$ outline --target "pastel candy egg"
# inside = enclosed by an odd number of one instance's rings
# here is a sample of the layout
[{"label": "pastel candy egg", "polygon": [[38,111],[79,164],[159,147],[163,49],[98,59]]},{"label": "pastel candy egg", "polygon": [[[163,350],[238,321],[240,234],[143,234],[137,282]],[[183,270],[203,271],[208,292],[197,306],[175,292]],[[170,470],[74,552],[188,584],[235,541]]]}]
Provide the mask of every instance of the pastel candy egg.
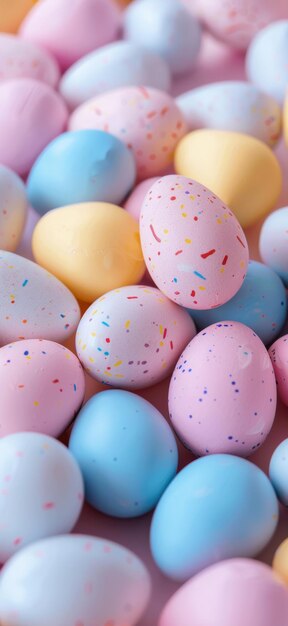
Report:
[{"label": "pastel candy egg", "polygon": [[273,560],[273,568],[276,574],[283,580],[286,585],[288,585],[288,539],[285,539],[280,545],[276,551]]},{"label": "pastel candy egg", "polygon": [[286,145],[288,145],[288,98],[287,96],[284,103],[283,116],[283,123],[284,129],[283,127],[285,140],[286,141]]},{"label": "pastel candy egg", "polygon": [[70,130],[77,130],[91,128],[107,131],[125,142],[133,151],[137,167],[138,179],[156,176],[171,163],[174,150],[179,140],[185,133],[186,127],[183,116],[171,96],[158,90],[148,87],[135,87],[131,86],[111,91],[91,99],[76,109],[70,118],[69,124]]},{"label": "pastel candy egg", "polygon": [[9,2],[6,0],[0,0],[0,32],[7,32],[16,33],[21,23],[25,16],[35,3],[35,0],[9,0]]},{"label": "pastel candy egg", "polygon": [[193,15],[177,0],[165,0],[155,4],[155,0],[139,0],[127,8],[124,17],[124,38],[139,44],[149,50],[162,56],[168,64],[173,74],[182,74],[192,69],[194,65],[200,49],[201,39],[201,28],[197,18]]},{"label": "pastel candy egg", "polygon": [[189,130],[194,130],[202,128],[208,128],[239,132],[253,136],[273,147],[281,135],[281,121],[282,111],[276,100],[261,91],[255,86],[243,81],[223,81],[202,86],[182,94],[176,99],[177,103],[185,118]]},{"label": "pastel candy egg", "polygon": [[283,403],[288,407],[288,388],[287,384],[288,376],[288,335],[283,335],[285,336],[279,338],[269,349],[269,354],[271,359],[275,374],[277,385],[277,391],[280,398]]},{"label": "pastel candy egg", "polygon": [[173,480],[165,491],[156,508],[152,521],[150,538],[152,554],[157,565],[165,575],[179,581],[184,581],[206,567],[224,559],[236,557],[252,557],[261,551],[270,540],[276,528],[278,519],[278,504],[274,490],[267,476],[255,465],[246,460],[230,455],[219,454],[200,458],[186,466]]},{"label": "pastel candy egg", "polygon": [[30,260],[9,252],[0,251],[0,308],[3,313],[0,320],[0,345],[21,339],[45,338],[61,342],[69,338],[76,328],[80,318],[80,310],[77,301],[69,290],[51,274]]},{"label": "pastel candy egg", "polygon": [[[1,574],[0,587],[1,619],[7,624],[11,624],[11,615],[15,624],[15,618],[18,626],[48,626],[55,624],[66,626],[82,624],[100,626],[114,624],[133,626],[140,619],[148,604],[150,593],[150,579],[148,571],[140,559],[135,554],[118,544],[107,540],[85,535],[64,535],[39,541],[23,549],[6,564]],[[21,593],[24,587],[28,593]]]},{"label": "pastel candy egg", "polygon": [[248,261],[248,249],[245,236],[235,216],[223,202],[201,184],[183,176],[171,175],[160,178],[151,188],[146,196],[141,210],[140,229],[142,248],[147,267],[155,284],[170,299],[183,306],[194,309],[206,309],[221,305],[232,297],[240,288],[244,279]]},{"label": "pastel candy egg", "polygon": [[[269,94],[281,104],[283,103],[286,93],[288,81],[288,68],[287,64],[288,52],[288,19],[269,24],[258,33],[252,41],[248,50],[246,60],[246,71],[248,79],[260,89]],[[285,17],[288,18],[288,9],[285,1],[286,13]]]},{"label": "pastel candy egg", "polygon": [[14,251],[20,242],[24,228],[27,214],[27,200],[25,187],[21,179],[11,170],[0,164],[0,249]]},{"label": "pastel candy egg", "polygon": [[169,375],[183,349],[195,334],[195,326],[187,311],[174,304],[157,289],[150,287],[136,285],[117,289],[106,294],[91,305],[82,318],[78,327],[76,338],[76,347],[78,356],[86,370],[100,382],[120,387],[136,388],[147,387],[160,381]]},{"label": "pastel candy egg", "polygon": [[12,433],[26,431],[36,431],[56,437],[62,433],[72,420],[78,411],[82,403],[84,395],[84,373],[76,356],[62,345],[46,340],[31,339],[16,342],[5,346],[0,349],[0,367],[1,371],[0,384],[0,435],[4,436]]},{"label": "pastel candy egg", "polygon": [[286,506],[288,505],[288,467],[287,463],[288,457],[288,439],[286,439],[280,443],[274,451],[272,456],[269,467],[269,477],[275,490],[278,497],[282,504]]},{"label": "pastel candy egg", "polygon": [[156,176],[152,178],[146,179],[137,184],[134,188],[131,193],[128,197],[124,204],[124,208],[128,211],[129,214],[137,220],[139,220],[140,216],[141,208],[147,192],[149,191],[152,186],[158,179]]},{"label": "pastel candy egg", "polygon": [[265,144],[254,137],[234,132],[217,130],[203,129],[189,133],[179,142],[175,154],[175,168],[177,173],[193,178],[209,188],[225,202],[235,214],[243,227],[247,227],[255,223],[272,209],[276,203],[281,190],[282,178],[280,166],[272,150]]},{"label": "pastel candy egg", "polygon": [[50,271],[67,285],[77,298],[86,302],[91,302],[111,289],[139,282],[144,274],[145,266],[140,245],[138,224],[126,211],[115,205],[102,202],[76,204],[63,207],[49,212],[41,218],[34,230],[32,242],[33,252],[37,262]]},{"label": "pastel candy egg", "polygon": [[46,83],[53,87],[57,85],[60,77],[60,73],[58,65],[56,61],[49,53],[39,46],[31,42],[24,40],[18,36],[0,32],[0,81],[24,77],[38,80]]},{"label": "pastel candy egg", "polygon": [[81,57],[94,50],[116,39],[120,28],[120,11],[116,4],[113,0],[73,0],[72,4],[70,0],[47,0],[44,2],[38,2],[29,13],[21,25],[20,32],[22,37],[39,44],[53,54],[58,61],[62,70],[74,63]]},{"label": "pastel candy egg", "polygon": [[276,384],[273,368],[267,352],[262,342],[250,328],[238,322],[223,322],[210,326],[196,336],[182,353],[172,376],[169,391],[169,410],[172,424],[182,441],[197,455],[219,452],[237,454],[241,456],[249,455],[262,444],[270,431],[274,420],[276,408]]},{"label": "pastel candy egg", "polygon": [[140,516],[154,508],[165,489],[176,474],[178,459],[178,454],[176,440],[166,420],[153,405],[135,394],[121,390],[109,390],[97,394],[90,399],[79,413],[72,430],[69,445],[70,450],[76,459],[83,474],[85,486],[86,499],[92,506],[109,515],[127,518]]},{"label": "pastel candy egg", "polygon": [[120,87],[132,85],[137,86],[143,85],[157,88],[164,91],[169,91],[171,81],[169,68],[164,59],[160,56],[142,47],[135,42],[117,41],[92,52],[83,57],[67,70],[60,81],[60,92],[70,108],[73,109],[89,99],[102,93]]},{"label": "pastel candy egg", "polygon": [[170,599],[164,608],[158,626],[188,626],[201,624],[217,626],[241,626],[270,626],[274,624],[278,626],[285,626],[288,620],[288,592],[284,585],[269,566],[263,563],[248,559],[231,559],[209,567],[182,586]]},{"label": "pastel candy egg", "polygon": [[43,538],[70,532],[74,526],[80,514],[84,497],[83,492],[83,479],[77,463],[71,454],[63,444],[52,438],[41,434],[28,432],[12,434],[0,440],[0,473],[2,485],[0,503],[1,526],[0,547],[0,562],[3,563],[16,552],[28,544]]},{"label": "pastel candy egg", "polygon": [[286,286],[288,286],[288,253],[287,244],[288,222],[288,206],[275,211],[268,216],[264,222],[260,234],[259,245],[260,253],[262,260],[276,272],[281,278]]},{"label": "pastel candy egg", "polygon": [[80,202],[101,201],[119,203],[123,200],[132,187],[135,181],[136,171],[133,155],[123,142],[103,131],[86,130],[82,131],[64,133],[58,137],[44,149],[33,166],[29,176],[27,185],[30,203],[38,212],[43,213],[55,208]]},{"label": "pastel candy egg", "polygon": [[280,278],[272,269],[265,265],[256,261],[249,261],[246,277],[241,287],[234,297],[225,304],[219,307],[205,311],[201,311],[191,310],[191,314],[196,325],[201,330],[213,323],[220,322],[226,320],[241,322],[252,328],[257,334],[264,344],[270,344],[279,334],[286,320],[287,314],[287,300],[285,288]]},{"label": "pastel candy egg", "polygon": [[21,175],[27,174],[33,163],[39,154],[50,141],[63,131],[67,120],[67,113],[65,105],[59,95],[48,85],[37,80],[25,78],[20,78],[0,83],[0,132],[1,136],[0,151],[0,162],[14,170]]}]

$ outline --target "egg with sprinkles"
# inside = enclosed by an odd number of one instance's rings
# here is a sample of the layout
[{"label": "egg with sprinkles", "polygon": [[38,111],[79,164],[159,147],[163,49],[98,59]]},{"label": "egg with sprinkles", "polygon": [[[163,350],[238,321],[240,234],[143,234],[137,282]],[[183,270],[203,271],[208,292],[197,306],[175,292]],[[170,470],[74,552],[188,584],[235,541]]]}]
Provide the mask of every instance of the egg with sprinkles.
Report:
[{"label": "egg with sprinkles", "polygon": [[157,289],[140,285],[134,285],[113,290],[97,300],[86,311],[79,324],[76,336],[76,347],[78,356],[87,372],[100,382],[119,387],[142,388],[155,384],[169,375],[183,349],[194,336],[196,331],[195,326],[187,311],[173,303]]},{"label": "egg with sprinkles", "polygon": [[231,210],[216,196],[201,184],[191,179],[178,175],[170,175],[161,178],[153,185],[145,197],[140,216],[140,234],[144,258],[151,277],[157,286],[165,295],[178,304],[193,309],[209,309],[223,304],[233,297],[240,288],[245,277],[248,261],[248,246],[243,230]]},{"label": "egg with sprinkles", "polygon": [[34,338],[45,339],[62,342],[69,338],[76,328],[80,318],[80,309],[77,301],[67,287],[54,276],[44,269],[33,262],[16,254],[6,251],[0,251],[0,308],[2,312],[0,320],[0,345],[4,345],[17,340]]},{"label": "egg with sprinkles", "polygon": [[248,327],[238,322],[226,321],[209,326],[198,334],[186,348],[179,359],[171,379],[169,391],[169,412],[172,424],[180,438],[188,448],[198,455],[213,453],[228,453],[243,456],[248,456],[260,447],[271,430],[275,416],[277,395],[275,376],[268,352],[259,337]]},{"label": "egg with sprinkles", "polygon": [[0,437],[16,432],[27,431],[35,431],[55,437],[59,436],[73,419],[80,408],[84,397],[85,386],[84,375],[80,362],[74,354],[63,346],[52,341],[33,339],[8,344],[0,349]]}]

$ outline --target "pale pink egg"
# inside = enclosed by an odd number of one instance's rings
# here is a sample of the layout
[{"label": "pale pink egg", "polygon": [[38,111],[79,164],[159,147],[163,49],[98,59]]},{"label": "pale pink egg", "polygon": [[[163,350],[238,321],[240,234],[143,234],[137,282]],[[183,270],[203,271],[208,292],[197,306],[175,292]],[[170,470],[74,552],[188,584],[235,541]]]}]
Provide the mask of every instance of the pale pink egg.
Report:
[{"label": "pale pink egg", "polygon": [[27,174],[37,157],[47,144],[64,130],[67,120],[67,109],[60,96],[48,85],[37,80],[24,78],[6,81],[0,84],[0,162],[21,175]]},{"label": "pale pink egg", "polygon": [[79,361],[74,354],[63,346],[48,340],[29,339],[20,341],[4,346],[0,350],[0,437],[16,432],[33,431],[39,432],[56,437],[62,433],[76,415],[82,403],[85,389],[84,374]]},{"label": "pale pink egg", "polygon": [[186,132],[186,124],[182,113],[171,96],[154,88],[142,87],[126,87],[105,93],[89,100],[77,108],[70,117],[69,130],[78,130],[90,128],[107,131],[125,142],[128,147],[132,149],[136,160],[138,179],[142,179],[159,175],[172,161],[174,150],[178,142]]},{"label": "pale pink egg", "polygon": [[116,39],[121,23],[121,13],[114,0],[46,0],[36,4],[23,21],[20,30],[20,34],[24,38],[40,44],[55,56],[63,70],[88,53]]},{"label": "pale pink egg", "polygon": [[248,262],[248,245],[241,226],[232,212],[222,201],[200,183],[179,175],[171,175],[159,178],[147,194],[142,206],[140,222],[140,235],[145,262],[153,280],[157,286],[165,295],[178,304],[193,309],[209,309],[225,303],[240,289],[244,279]]},{"label": "pale pink egg", "polygon": [[60,71],[56,60],[49,53],[41,47],[16,35],[4,33],[0,33],[0,81],[18,78],[30,78],[42,81],[48,84],[52,87],[56,87],[60,77]]},{"label": "pale pink egg", "polygon": [[272,363],[274,370],[277,383],[277,391],[282,402],[288,407],[288,335],[284,335],[277,340],[269,349],[269,353]]},{"label": "pale pink egg", "polygon": [[226,453],[247,456],[260,447],[269,433],[275,417],[277,396],[275,376],[269,355],[264,345],[257,335],[248,327],[241,323],[228,321],[211,325],[199,333],[186,348],[178,361],[171,379],[169,391],[169,412],[173,427],[186,446],[199,456],[211,453]]},{"label": "pale pink egg", "polygon": [[286,626],[288,622],[288,591],[286,586],[270,567],[263,563],[250,559],[239,558],[223,561],[204,570],[184,584],[170,599],[164,608],[158,626],[281,626]]},{"label": "pale pink egg", "polygon": [[138,221],[140,217],[141,208],[147,192],[148,192],[151,187],[158,179],[157,177],[152,177],[141,182],[135,187],[125,202],[124,207],[128,212],[133,217]]}]

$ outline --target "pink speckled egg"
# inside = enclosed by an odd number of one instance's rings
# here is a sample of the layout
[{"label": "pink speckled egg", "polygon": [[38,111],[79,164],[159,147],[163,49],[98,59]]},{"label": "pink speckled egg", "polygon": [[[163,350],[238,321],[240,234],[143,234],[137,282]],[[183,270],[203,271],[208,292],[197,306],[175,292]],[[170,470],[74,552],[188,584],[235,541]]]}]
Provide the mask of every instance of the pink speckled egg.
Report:
[{"label": "pink speckled egg", "polygon": [[27,174],[35,160],[48,143],[64,130],[67,119],[67,109],[60,96],[48,85],[40,81],[28,78],[19,78],[0,83],[0,162],[21,175]]},{"label": "pink speckled egg", "polygon": [[201,626],[286,626],[288,622],[288,591],[283,581],[266,564],[250,559],[239,558],[223,561],[204,570],[184,584],[170,599],[162,612],[158,626]]},{"label": "pink speckled egg", "polygon": [[116,39],[121,24],[121,14],[114,0],[47,0],[43,2],[38,2],[28,14],[22,23],[19,34],[24,38],[40,44],[54,55],[60,64],[61,69],[65,69],[84,55]]},{"label": "pink speckled egg", "polygon": [[0,33],[0,81],[24,77],[38,80],[46,83],[53,87],[57,86],[60,76],[60,71],[56,60],[45,50],[36,44],[26,41],[18,36],[4,33]]},{"label": "pink speckled egg", "polygon": [[154,384],[168,376],[187,342],[193,338],[196,332],[194,323],[187,311],[174,304],[157,289],[139,285],[114,289],[97,300],[92,304],[81,319],[76,336],[76,347],[79,358],[89,374],[101,382],[118,387],[143,388]]},{"label": "pink speckled egg", "polygon": [[82,404],[85,388],[83,370],[76,356],[62,345],[46,340],[31,339],[23,340],[4,346],[0,350],[0,437],[16,432],[27,431],[36,431],[56,437],[62,433],[72,420]]},{"label": "pink speckled egg", "polygon": [[284,335],[277,340],[272,345],[269,350],[269,354],[271,359],[275,374],[277,385],[277,391],[282,402],[288,407],[288,335]]},{"label": "pink speckled egg", "polygon": [[104,130],[114,135],[126,143],[128,147],[132,149],[136,160],[138,179],[156,176],[162,172],[172,161],[174,150],[178,142],[186,132],[186,125],[182,114],[172,97],[161,91],[146,87],[127,87],[114,90],[93,98],[80,106],[71,115],[69,125],[70,130],[77,130],[88,128]]},{"label": "pink speckled egg", "polygon": [[275,417],[277,393],[274,371],[266,348],[257,335],[248,327],[241,323],[228,321],[211,325],[199,333],[189,344],[180,357],[171,379],[169,391],[169,412],[172,423],[177,433],[186,446],[199,456],[211,453],[226,453],[247,456],[260,447],[269,433]]},{"label": "pink speckled egg", "polygon": [[225,303],[239,290],[244,280],[248,262],[248,245],[241,226],[234,215],[227,206],[209,190],[199,183],[180,175],[171,175],[160,178],[147,193],[142,207],[140,221],[140,235],[145,262],[153,280],[157,286],[165,295],[178,304],[193,309],[209,309]]},{"label": "pink speckled egg", "polygon": [[142,181],[142,182],[138,183],[134,189],[128,197],[124,205],[124,207],[130,214],[134,219],[139,220],[140,218],[140,214],[142,205],[145,198],[146,194],[154,183],[158,180],[158,177],[153,177]]}]

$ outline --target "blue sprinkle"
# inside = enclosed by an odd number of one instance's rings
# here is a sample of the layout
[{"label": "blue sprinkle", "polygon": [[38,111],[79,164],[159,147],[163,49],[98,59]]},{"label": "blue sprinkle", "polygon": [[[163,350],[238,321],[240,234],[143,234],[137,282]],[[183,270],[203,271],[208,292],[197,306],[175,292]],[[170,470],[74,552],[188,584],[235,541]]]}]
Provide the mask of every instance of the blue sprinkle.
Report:
[{"label": "blue sprinkle", "polygon": [[75,393],[77,389],[76,384],[75,383],[73,386]]},{"label": "blue sprinkle", "polygon": [[195,270],[193,273],[198,277],[204,280],[206,280],[206,279],[202,274]]},{"label": "blue sprinkle", "polygon": [[178,281],[178,280],[175,276],[173,279],[174,284],[175,283],[179,282]]},{"label": "blue sprinkle", "polygon": [[99,346],[97,349],[100,353],[102,350]]},{"label": "blue sprinkle", "polygon": [[105,351],[107,352],[104,352],[105,357],[106,356],[109,356],[109,352]]},{"label": "blue sprinkle", "polygon": [[65,318],[65,315],[64,314],[60,314],[61,319],[62,318]]},{"label": "blue sprinkle", "polygon": [[25,357],[26,356],[29,355],[29,351],[27,350],[25,351],[24,352]]},{"label": "blue sprinkle", "polygon": [[25,279],[23,283],[22,282],[22,287],[25,287],[27,285],[28,281],[28,279]]},{"label": "blue sprinkle", "polygon": [[107,323],[108,322],[103,321],[102,320],[102,324],[107,327],[111,326]]}]

